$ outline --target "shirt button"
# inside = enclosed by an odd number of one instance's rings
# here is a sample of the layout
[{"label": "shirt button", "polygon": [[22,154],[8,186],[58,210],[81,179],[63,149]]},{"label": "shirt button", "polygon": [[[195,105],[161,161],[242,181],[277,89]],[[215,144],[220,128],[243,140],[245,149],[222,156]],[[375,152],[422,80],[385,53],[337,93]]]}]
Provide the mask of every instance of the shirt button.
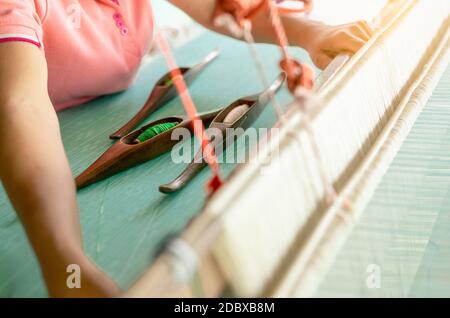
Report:
[{"label": "shirt button", "polygon": [[121,27],[121,32],[122,36],[127,36],[129,32],[128,28],[124,27],[122,29]]},{"label": "shirt button", "polygon": [[120,30],[122,36],[127,36],[129,32],[128,28],[126,26],[125,22],[124,22],[121,14],[117,12],[113,15],[113,17],[114,21],[115,19],[116,25]]},{"label": "shirt button", "polygon": [[116,20],[116,24],[118,28],[119,26],[119,29],[122,29],[125,25],[123,21],[121,20]]}]

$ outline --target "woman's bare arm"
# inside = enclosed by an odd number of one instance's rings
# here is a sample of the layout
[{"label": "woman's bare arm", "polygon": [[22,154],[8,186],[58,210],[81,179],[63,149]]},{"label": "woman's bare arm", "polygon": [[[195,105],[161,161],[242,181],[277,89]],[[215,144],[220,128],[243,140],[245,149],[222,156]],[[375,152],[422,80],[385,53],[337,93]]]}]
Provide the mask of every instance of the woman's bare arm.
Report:
[{"label": "woman's bare arm", "polygon": [[[334,26],[330,26],[323,23],[296,16],[283,16],[282,22],[286,31],[290,44],[301,47],[307,50],[315,64],[320,68],[325,68],[338,53],[345,52],[354,53],[367,41],[372,34],[372,30],[366,22],[362,21],[344,25]],[[232,36],[227,29],[215,27],[213,21],[213,16],[216,4],[216,0],[171,0],[169,1],[185,12],[202,25],[214,31],[227,35]],[[262,10],[259,14],[255,16],[252,21],[253,25],[252,31],[257,42],[272,43],[276,44],[276,38],[270,22],[270,18],[268,10]]]},{"label": "woman's bare arm", "polygon": [[[47,92],[47,68],[43,52],[36,47],[26,43],[13,42],[0,44],[0,176],[8,195],[26,230],[27,234],[39,260],[51,295],[55,296],[102,295],[98,287],[95,292],[87,291],[93,284],[90,273],[99,272],[84,255],[83,251],[76,199],[76,192],[72,174],[66,157],[61,139],[57,117]],[[66,285],[66,267],[70,264],[78,264],[81,268],[83,277],[87,277],[83,283],[86,288],[78,290],[69,290]],[[107,283],[104,288],[110,289],[112,295],[117,290],[114,284]]]}]

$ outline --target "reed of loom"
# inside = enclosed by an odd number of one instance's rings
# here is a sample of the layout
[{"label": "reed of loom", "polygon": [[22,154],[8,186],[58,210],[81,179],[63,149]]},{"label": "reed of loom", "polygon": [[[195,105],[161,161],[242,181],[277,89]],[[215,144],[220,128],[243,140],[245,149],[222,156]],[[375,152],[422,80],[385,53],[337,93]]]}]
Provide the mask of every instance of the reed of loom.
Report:
[{"label": "reed of loom", "polygon": [[325,191],[300,110],[294,106],[289,110],[278,133],[271,135],[250,163],[239,166],[220,191],[209,200],[200,215],[194,219],[173,247],[163,252],[146,273],[125,293],[125,297],[196,296],[217,297],[228,289],[236,296],[264,296],[287,297],[312,296],[314,292],[361,213],[398,150],[450,60],[450,3],[446,0],[392,0],[379,17],[382,27],[363,49],[348,60],[341,56],[324,72],[316,95],[319,101],[311,114],[311,124],[328,177],[332,181],[338,195],[331,201],[324,200]]}]

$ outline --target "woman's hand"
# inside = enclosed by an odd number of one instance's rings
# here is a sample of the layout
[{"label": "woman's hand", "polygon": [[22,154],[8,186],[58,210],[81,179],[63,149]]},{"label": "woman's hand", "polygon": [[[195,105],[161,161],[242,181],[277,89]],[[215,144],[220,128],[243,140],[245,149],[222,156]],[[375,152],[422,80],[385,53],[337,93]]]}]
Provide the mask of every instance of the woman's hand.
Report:
[{"label": "woman's hand", "polygon": [[308,32],[304,37],[302,46],[308,51],[314,64],[321,69],[323,69],[339,54],[345,52],[352,54],[359,50],[369,39],[373,35],[373,31],[367,22],[363,21],[335,26],[331,26],[317,22],[311,22],[310,26],[307,28]]},{"label": "woman's hand", "polygon": [[[332,60],[337,55],[343,52],[354,53],[366,43],[373,33],[372,29],[367,22],[363,21],[337,26],[330,26],[320,22],[314,21],[295,15],[283,15],[282,21],[288,40],[291,45],[299,46],[307,50],[311,56],[313,61],[319,68],[324,69]],[[216,0],[171,0],[169,1],[185,12],[202,25],[214,31],[234,37],[229,30],[225,28],[215,26],[213,22],[213,17],[216,13]],[[258,13],[252,17],[252,26],[253,35],[256,41],[262,43],[267,43],[278,44],[270,21],[271,17],[267,8],[262,10],[257,10]],[[236,7],[227,8],[228,10],[239,9],[244,16],[254,11],[260,1],[254,0],[236,1],[229,2]],[[311,1],[303,1],[308,4]]]}]

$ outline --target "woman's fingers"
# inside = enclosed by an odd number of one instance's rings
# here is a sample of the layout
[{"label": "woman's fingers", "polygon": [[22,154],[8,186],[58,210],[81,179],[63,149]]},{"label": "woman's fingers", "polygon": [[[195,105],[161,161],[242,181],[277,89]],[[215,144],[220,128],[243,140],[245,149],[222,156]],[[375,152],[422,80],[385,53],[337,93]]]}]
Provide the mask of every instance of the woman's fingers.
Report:
[{"label": "woman's fingers", "polygon": [[357,22],[360,27],[364,30],[365,30],[366,34],[368,34],[369,38],[373,36],[374,32],[374,30],[367,21],[363,20],[362,20],[358,22]]},{"label": "woman's fingers", "polygon": [[366,21],[360,21],[348,25],[340,26],[338,30],[336,30],[334,36],[329,36],[329,48],[334,51],[347,51],[353,53],[359,50],[371,37],[373,35],[373,31]]},{"label": "woman's fingers", "polygon": [[324,69],[330,64],[333,59],[333,57],[323,52],[324,53],[320,53],[312,57],[314,63],[318,68],[323,70]]},{"label": "woman's fingers", "polygon": [[372,36],[374,32],[370,26],[366,21],[360,21],[354,23],[337,26],[332,26],[322,25],[316,32],[316,37],[311,40],[308,50],[316,66],[322,69],[326,67],[332,60],[335,56],[341,53],[348,53],[352,54],[358,51]]},{"label": "woman's fingers", "polygon": [[359,24],[352,24],[349,28],[350,32],[355,36],[367,41],[370,39],[371,35],[371,34],[366,31],[366,29]]},{"label": "woman's fingers", "polygon": [[363,39],[354,35],[348,31],[341,31],[335,36],[329,38],[328,45],[325,46],[326,51],[330,51],[338,53],[343,52],[347,52],[354,53],[358,51],[367,41]]}]

